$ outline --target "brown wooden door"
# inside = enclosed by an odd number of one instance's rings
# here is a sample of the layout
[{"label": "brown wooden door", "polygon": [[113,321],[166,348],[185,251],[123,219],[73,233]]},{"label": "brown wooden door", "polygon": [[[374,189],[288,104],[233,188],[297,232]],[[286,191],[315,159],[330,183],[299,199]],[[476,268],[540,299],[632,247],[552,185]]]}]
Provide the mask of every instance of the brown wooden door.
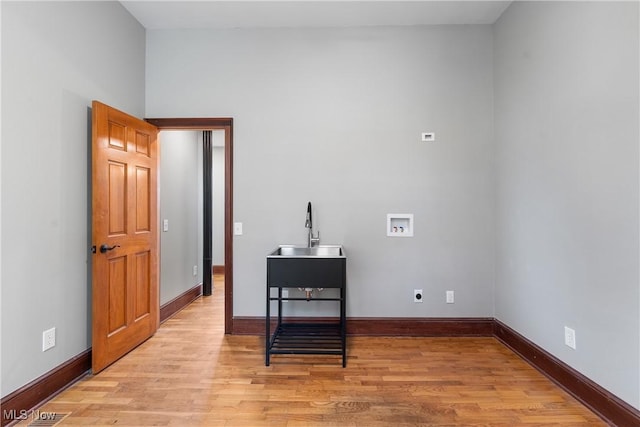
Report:
[{"label": "brown wooden door", "polygon": [[92,240],[96,252],[93,256],[92,311],[92,371],[97,373],[121,357],[154,334],[159,325],[158,221],[157,160],[158,156],[157,130],[155,126],[98,102],[94,101],[92,107],[92,129],[93,135],[92,158]]}]

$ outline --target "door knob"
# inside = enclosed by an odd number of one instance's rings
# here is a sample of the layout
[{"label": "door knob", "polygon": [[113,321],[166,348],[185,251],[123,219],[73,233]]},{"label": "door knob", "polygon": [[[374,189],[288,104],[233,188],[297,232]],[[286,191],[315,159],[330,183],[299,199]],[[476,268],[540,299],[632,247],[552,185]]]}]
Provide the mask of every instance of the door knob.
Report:
[{"label": "door knob", "polygon": [[114,249],[120,247],[120,245],[108,246],[106,244],[102,244],[100,247],[100,253],[106,253],[106,252]]}]

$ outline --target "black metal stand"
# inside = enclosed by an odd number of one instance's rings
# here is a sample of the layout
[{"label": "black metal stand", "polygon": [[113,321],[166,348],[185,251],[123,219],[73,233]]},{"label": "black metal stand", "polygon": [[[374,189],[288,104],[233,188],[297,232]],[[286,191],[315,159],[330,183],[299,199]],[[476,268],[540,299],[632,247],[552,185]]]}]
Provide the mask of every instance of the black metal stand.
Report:
[{"label": "black metal stand", "polygon": [[[305,298],[282,298],[282,289],[287,286],[272,285],[267,284],[266,311],[266,328],[265,341],[266,345],[265,360],[265,365],[269,367],[271,354],[303,354],[326,355],[342,355],[342,366],[346,368],[346,295],[345,284],[343,279],[339,298],[313,298],[309,300]],[[334,322],[321,321],[315,322],[283,322],[282,309],[282,301],[340,301],[340,313],[339,320]],[[277,324],[273,333],[271,333],[271,301],[278,301],[278,307]],[[278,288],[277,297],[271,297],[271,288]]]}]

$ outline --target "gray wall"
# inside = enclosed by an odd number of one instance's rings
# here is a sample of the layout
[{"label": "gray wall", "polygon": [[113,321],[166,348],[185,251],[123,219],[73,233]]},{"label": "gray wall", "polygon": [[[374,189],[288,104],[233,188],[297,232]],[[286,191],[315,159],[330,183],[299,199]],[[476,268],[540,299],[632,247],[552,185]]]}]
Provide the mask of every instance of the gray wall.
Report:
[{"label": "gray wall", "polygon": [[[88,145],[90,140],[89,109],[93,98],[135,115],[144,115],[144,73],[145,41],[144,30],[118,2],[2,2],[2,209],[2,339],[1,396],[6,395],[90,347],[90,305],[88,213],[89,199],[88,195],[89,169]],[[42,332],[52,327],[57,328],[56,347],[45,352],[41,352]]]},{"label": "gray wall", "polygon": [[[573,367],[636,407],[640,409],[639,296],[639,149],[639,62],[638,3],[558,2],[513,2],[494,27],[496,171],[497,193],[497,242],[495,303],[496,317]],[[577,348],[573,350],[563,344],[565,325],[575,329]]]},{"label": "gray wall", "polygon": [[[198,167],[201,148],[201,132],[191,131],[162,131],[159,136],[161,153],[160,182],[161,189],[160,206],[161,221],[168,220],[169,224],[168,231],[160,231],[161,251],[161,278],[160,303],[164,304],[202,282],[203,266],[201,244],[201,232],[202,228],[201,211],[202,193],[199,189],[199,182],[203,177]],[[193,266],[197,266],[197,274],[193,275]]]},{"label": "gray wall", "polygon": [[[322,243],[343,243],[348,253],[348,316],[493,316],[494,248],[494,196],[492,132],[492,26],[436,26],[432,27],[191,31],[147,31],[147,116],[234,116],[234,221],[244,222],[244,235],[234,237],[234,316],[257,316],[264,315],[265,255],[279,243],[306,243],[304,223],[307,201],[313,201],[316,228],[321,232]],[[411,213],[415,214],[415,238],[388,238],[385,233],[386,213]],[[430,144],[419,141],[421,131],[435,131],[439,141]],[[413,304],[413,288],[424,288],[426,300],[423,304]],[[445,304],[446,289],[456,290],[456,305]]]}]

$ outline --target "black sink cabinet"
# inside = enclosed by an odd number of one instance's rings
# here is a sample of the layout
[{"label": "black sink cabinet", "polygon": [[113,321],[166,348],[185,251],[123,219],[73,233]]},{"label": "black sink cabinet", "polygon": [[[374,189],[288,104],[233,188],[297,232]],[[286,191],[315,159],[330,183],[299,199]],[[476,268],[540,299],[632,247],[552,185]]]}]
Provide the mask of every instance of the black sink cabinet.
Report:
[{"label": "black sink cabinet", "polygon": [[[346,368],[346,257],[340,245],[335,256],[318,256],[282,255],[278,249],[267,256],[266,301],[265,365],[269,367],[271,354],[342,355],[342,366]],[[316,320],[300,321],[293,321],[283,318],[283,301],[339,301],[339,317],[337,321]],[[291,297],[283,298],[283,288],[325,288],[339,288],[339,297]],[[277,322],[273,331],[271,325],[271,301],[277,301]],[[277,288],[277,296],[272,296],[272,288]]]}]

